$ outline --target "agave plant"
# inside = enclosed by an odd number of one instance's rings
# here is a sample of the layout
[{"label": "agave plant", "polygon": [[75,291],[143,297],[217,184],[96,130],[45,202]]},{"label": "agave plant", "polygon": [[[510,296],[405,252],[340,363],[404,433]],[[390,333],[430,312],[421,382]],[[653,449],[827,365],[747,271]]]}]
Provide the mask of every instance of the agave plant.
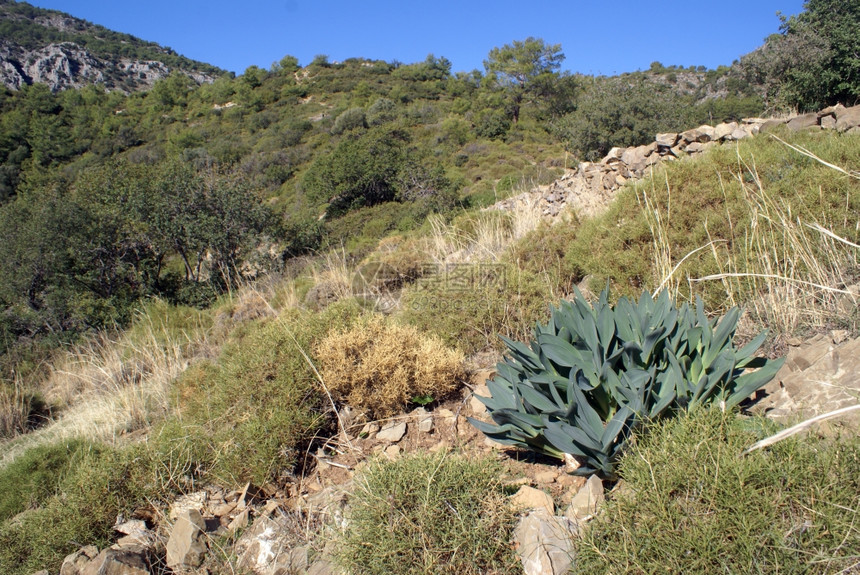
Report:
[{"label": "agave plant", "polygon": [[622,297],[614,307],[610,306],[608,286],[593,307],[577,291],[572,302],[562,301],[546,325],[537,324],[530,345],[504,339],[510,353],[497,369],[497,377],[487,382],[491,397],[478,397],[486,406],[494,424],[469,419],[476,428],[500,443],[518,446],[560,458],[566,453],[577,456],[583,464],[576,472],[583,474],[598,473],[607,478],[615,477],[615,464],[634,428],[676,411],[714,402],[729,410],[773,378],[783,361],[753,357],[767,335],[765,331],[738,351],[732,341],[740,314],[738,308],[731,309],[720,321],[707,319],[700,299],[693,310],[687,303],[676,309],[665,290],[656,299],[644,292],[637,303]]}]

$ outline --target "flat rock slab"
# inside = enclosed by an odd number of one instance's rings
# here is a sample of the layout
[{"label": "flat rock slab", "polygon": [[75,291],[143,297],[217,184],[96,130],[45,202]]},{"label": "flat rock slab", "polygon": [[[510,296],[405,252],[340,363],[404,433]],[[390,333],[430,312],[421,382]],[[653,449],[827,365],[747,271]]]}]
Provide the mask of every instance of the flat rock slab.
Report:
[{"label": "flat rock slab", "polygon": [[574,554],[573,538],[579,532],[576,524],[567,518],[554,516],[543,510],[536,510],[523,517],[514,532],[513,538],[524,570],[525,575],[562,575],[570,572]]},{"label": "flat rock slab", "polygon": [[[784,366],[764,389],[768,395],[754,405],[753,410],[766,413],[770,417],[788,419],[805,419],[860,403],[860,339],[849,340],[838,344],[830,337],[822,335],[797,348],[791,350]],[[860,417],[848,415],[843,420],[860,423]]]},{"label": "flat rock slab", "polygon": [[395,422],[384,425],[377,435],[376,438],[381,441],[385,441],[393,443],[400,441],[405,434],[407,429],[407,422],[402,422],[398,423]]},{"label": "flat rock slab", "polygon": [[565,512],[565,516],[578,523],[597,513],[598,507],[603,503],[605,498],[603,485],[601,480],[596,475],[592,475],[576,494]]},{"label": "flat rock slab", "polygon": [[510,504],[514,510],[544,510],[547,514],[552,515],[554,511],[554,503],[552,497],[543,491],[524,484],[510,499]]}]

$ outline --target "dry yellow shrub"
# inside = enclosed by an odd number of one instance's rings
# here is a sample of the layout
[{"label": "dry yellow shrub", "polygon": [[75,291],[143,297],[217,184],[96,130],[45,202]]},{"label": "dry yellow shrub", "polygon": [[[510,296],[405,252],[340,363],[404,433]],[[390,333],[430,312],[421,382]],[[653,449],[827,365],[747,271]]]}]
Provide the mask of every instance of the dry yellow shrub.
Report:
[{"label": "dry yellow shrub", "polygon": [[330,333],[315,347],[314,351],[320,373],[335,400],[343,402],[374,417],[386,417],[402,411],[411,399],[421,396],[431,396],[438,399],[453,391],[464,377],[462,353],[447,347],[440,339],[421,334],[415,327],[398,325],[380,316],[375,316],[347,330]]}]

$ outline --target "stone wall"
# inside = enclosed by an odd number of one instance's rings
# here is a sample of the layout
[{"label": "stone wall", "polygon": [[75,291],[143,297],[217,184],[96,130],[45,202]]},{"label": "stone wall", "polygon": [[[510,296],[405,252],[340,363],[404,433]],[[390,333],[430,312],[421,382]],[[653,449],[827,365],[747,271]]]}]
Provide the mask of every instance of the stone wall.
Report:
[{"label": "stone wall", "polygon": [[736,141],[774,130],[779,126],[786,125],[789,131],[830,129],[851,134],[860,133],[860,105],[849,108],[837,105],[818,112],[782,119],[747,118],[739,122],[723,123],[713,126],[705,125],[679,133],[657,134],[654,141],[649,144],[631,148],[613,148],[600,162],[583,162],[550,185],[540,187],[497,203],[491,209],[521,209],[534,206],[544,217],[556,218],[569,206],[580,216],[589,217],[600,213],[607,207],[617,192],[627,181],[641,179],[649,174],[653,166],[661,162],[672,161],[695,156],[714,146]]}]

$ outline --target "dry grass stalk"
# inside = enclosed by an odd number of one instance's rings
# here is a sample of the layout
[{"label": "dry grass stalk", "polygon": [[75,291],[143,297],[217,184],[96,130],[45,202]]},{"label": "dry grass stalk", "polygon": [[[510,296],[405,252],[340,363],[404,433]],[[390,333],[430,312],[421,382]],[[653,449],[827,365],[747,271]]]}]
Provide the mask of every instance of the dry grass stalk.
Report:
[{"label": "dry grass stalk", "polygon": [[[747,194],[750,222],[741,239],[735,239],[740,248],[721,263],[721,273],[690,280],[694,282],[722,280],[730,300],[741,300],[741,293],[748,290],[750,285],[755,296],[749,304],[755,316],[770,328],[784,334],[796,332],[801,326],[821,328],[838,318],[838,294],[847,292],[838,288],[848,283],[847,271],[857,266],[858,254],[851,244],[830,231],[820,222],[808,223],[793,214],[791,205],[768,194],[761,182],[754,164],[750,165],[739,158],[742,170],[735,176]],[[747,183],[744,174],[752,178],[752,183]]]},{"label": "dry grass stalk", "polygon": [[62,407],[61,416],[49,425],[14,439],[6,445],[0,464],[8,463],[18,454],[31,447],[69,438],[82,438],[98,441],[112,441],[122,434],[144,428],[170,413],[172,383],[186,368],[206,342],[206,330],[201,328],[179,332],[154,323],[150,315],[141,315],[135,327],[114,338],[102,333],[68,351],[52,365],[41,387],[48,403]]},{"label": "dry grass stalk", "polygon": [[21,383],[20,379],[17,376],[13,386],[6,386],[0,387],[0,438],[8,437],[12,437],[25,431],[28,425],[28,416],[30,409],[30,403]]},{"label": "dry grass stalk", "polygon": [[349,297],[353,295],[353,272],[345,249],[328,251],[320,260],[311,266],[310,270],[314,285],[326,285],[328,290],[338,299]]},{"label": "dry grass stalk", "polygon": [[430,216],[429,221],[431,229],[428,253],[435,264],[497,262],[508,247],[516,241],[538,228],[542,220],[536,198],[530,197],[516,203],[513,208],[505,211],[489,210],[470,217],[466,222],[460,222],[459,225],[449,224],[440,216]]},{"label": "dry grass stalk", "polygon": [[[850,294],[839,286],[849,285],[851,270],[858,267],[858,246],[830,231],[826,222],[808,222],[795,215],[790,204],[782,199],[772,197],[766,190],[753,163],[747,163],[738,155],[739,170],[735,177],[746,194],[748,209],[748,224],[741,228],[735,226],[729,217],[731,238],[713,238],[705,225],[710,242],[688,253],[675,264],[667,231],[671,215],[671,192],[667,184],[666,209],[660,208],[656,201],[656,191],[652,186],[652,194],[641,193],[639,201],[645,211],[653,239],[656,280],[677,298],[683,280],[689,283],[720,281],[724,285],[727,305],[746,304],[758,322],[780,334],[794,333],[801,327],[823,328],[839,317],[839,294]],[[685,260],[708,247],[718,267],[719,273],[693,279],[678,272]],[[815,158],[822,163],[848,175],[852,173]],[[734,246],[730,249],[719,249],[720,244],[729,243]],[[812,155],[804,150],[797,150],[805,155]]]}]

